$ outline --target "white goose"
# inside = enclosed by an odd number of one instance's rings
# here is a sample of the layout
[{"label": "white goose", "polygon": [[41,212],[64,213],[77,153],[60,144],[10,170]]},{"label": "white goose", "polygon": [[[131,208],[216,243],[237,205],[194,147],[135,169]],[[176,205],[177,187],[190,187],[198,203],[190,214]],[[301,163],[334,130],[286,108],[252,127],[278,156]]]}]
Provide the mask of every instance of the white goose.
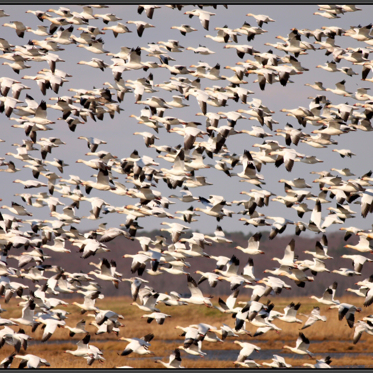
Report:
[{"label": "white goose", "polygon": [[264,251],[260,250],[259,251],[260,241],[262,234],[260,233],[255,233],[248,241],[248,246],[245,248],[238,246],[234,247],[239,250],[240,250],[246,254],[253,255],[261,254],[265,254]]},{"label": "white goose", "polygon": [[138,36],[141,37],[143,33],[146,28],[154,28],[155,26],[148,23],[144,21],[130,21],[132,20],[125,22],[128,24],[135,24],[137,31]]},{"label": "white goose", "polygon": [[330,306],[329,309],[337,308],[338,310],[338,319],[341,321],[345,316],[348,326],[351,328],[353,328],[355,320],[355,312],[361,312],[362,310],[361,308],[347,303],[340,303],[342,304],[338,304]]},{"label": "white goose", "polygon": [[326,289],[322,296],[323,297],[318,298],[315,296],[313,294],[310,298],[317,300],[320,303],[328,305],[339,305],[340,303],[340,301],[334,299],[335,294],[338,284],[339,283],[335,282],[333,284]]},{"label": "white goose", "polygon": [[204,29],[209,30],[209,26],[210,16],[214,16],[216,14],[214,13],[213,13],[198,9],[193,9],[195,10],[185,12],[184,14],[188,14],[191,19],[194,16],[198,16],[202,25]]},{"label": "white goose", "polygon": [[243,342],[235,340],[234,343],[239,344],[241,347],[241,349],[238,356],[236,360],[236,362],[243,362],[255,351],[259,351],[262,349],[261,348],[253,344],[247,342]]},{"label": "white goose", "polygon": [[177,347],[169,357],[169,361],[170,362],[166,363],[160,360],[155,360],[156,363],[160,363],[166,368],[185,368],[181,366],[181,362],[182,360],[180,355],[180,351]]},{"label": "white goose", "polygon": [[115,276],[116,265],[114,261],[110,262],[105,258],[103,258],[101,262],[100,269],[98,270],[88,272],[88,276],[90,273],[99,279],[106,281],[111,281],[118,290],[119,283],[119,279]]},{"label": "white goose", "polygon": [[7,23],[6,23],[1,26],[8,27],[12,28],[16,30],[17,36],[23,38],[24,36],[25,30],[26,32],[26,27],[22,22],[18,21],[13,21],[15,22]]},{"label": "white goose", "polygon": [[271,363],[263,362],[262,365],[268,366],[272,368],[290,368],[293,366],[290,364],[286,363],[284,358],[281,356],[277,355],[273,355],[272,361]]},{"label": "white goose", "polygon": [[49,367],[50,363],[46,360],[35,355],[29,354],[25,355],[15,355],[14,358],[22,359],[17,369],[21,369],[26,367],[29,369],[37,369],[43,366],[45,366]]},{"label": "white goose", "polygon": [[309,327],[318,321],[321,321],[326,322],[327,319],[326,316],[321,316],[320,313],[320,309],[317,305],[311,312],[311,313],[305,323],[300,330],[302,330]]},{"label": "white goose", "polygon": [[300,331],[299,336],[296,342],[296,346],[294,347],[288,346],[286,345],[282,347],[288,349],[294,353],[302,355],[308,355],[311,359],[313,356],[313,355],[308,349],[310,343],[309,339],[305,337],[305,335],[301,332]]},{"label": "white goose", "polygon": [[134,353],[142,355],[153,354],[149,349],[150,345],[150,341],[154,338],[154,334],[150,333],[141,338],[129,338],[121,337],[120,340],[124,340],[128,342],[130,342],[122,352],[120,355],[118,352],[118,355],[123,356],[127,356],[133,352]]},{"label": "white goose", "polygon": [[191,297],[187,298],[183,298],[183,297],[179,298],[179,301],[183,301],[189,303],[200,305],[203,304],[207,306],[208,307],[212,308],[213,306],[210,300],[211,298],[203,296],[202,291],[199,289],[197,284],[195,280],[189,275],[187,275],[188,287],[188,288],[191,293]]},{"label": "white goose", "polygon": [[78,322],[75,327],[71,327],[67,325],[63,326],[70,331],[68,336],[72,337],[76,334],[87,334],[87,332],[85,329],[85,327],[86,323],[84,319]]},{"label": "white goose", "polygon": [[22,310],[22,317],[20,318],[10,318],[9,320],[18,323],[16,324],[21,324],[27,326],[32,326],[36,325],[36,321],[34,319],[35,302],[34,301],[30,299],[26,304]]},{"label": "white goose", "polygon": [[65,321],[63,321],[57,320],[51,317],[49,318],[39,317],[35,319],[35,322],[37,322],[41,323],[45,325],[44,330],[42,337],[42,342],[48,341],[55,331],[56,331],[57,327],[61,327],[65,325]]},{"label": "white goose", "polygon": [[187,347],[183,346],[179,346],[178,348],[183,350],[187,353],[193,355],[203,357],[207,355],[207,353],[206,353],[201,350],[202,346],[202,342],[200,341],[195,340]]}]

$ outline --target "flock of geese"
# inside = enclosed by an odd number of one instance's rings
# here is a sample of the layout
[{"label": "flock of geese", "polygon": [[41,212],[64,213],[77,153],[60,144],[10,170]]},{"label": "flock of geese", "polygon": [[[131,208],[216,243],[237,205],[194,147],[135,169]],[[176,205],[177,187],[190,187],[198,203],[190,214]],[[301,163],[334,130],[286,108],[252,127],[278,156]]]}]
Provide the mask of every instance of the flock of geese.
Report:
[{"label": "flock of geese", "polygon": [[[45,11],[28,10],[30,22],[38,22],[35,30],[19,21],[4,23],[3,27],[13,28],[19,42],[15,45],[0,37],[3,64],[0,82],[0,109],[5,136],[16,131],[20,137],[15,153],[7,152],[0,160],[0,171],[14,175],[14,198],[1,206],[0,225],[0,292],[6,305],[12,297],[18,298],[23,314],[17,319],[1,308],[0,348],[6,344],[14,346],[14,352],[0,363],[1,367],[37,368],[50,365],[47,356],[35,356],[26,345],[39,325],[43,330],[42,343],[51,340],[57,327],[67,328],[70,336],[82,336],[75,348],[64,352],[87,360],[88,365],[104,361],[105,352],[93,345],[84,318],[75,325],[69,325],[69,315],[58,306],[69,304],[62,299],[64,294],[82,295],[82,303],[74,302],[75,310],[94,318],[97,334],[125,332],[120,321],[128,316],[97,308],[96,300],[105,298],[100,285],[109,280],[122,294],[129,294],[149,324],[149,334],[120,337],[127,343],[120,356],[151,355],[151,341],[158,338],[151,331],[151,321],[166,325],[173,315],[162,312],[166,306],[186,306],[185,313],[196,307],[210,307],[233,316],[231,325],[211,325],[206,323],[178,326],[185,338],[183,344],[173,349],[168,361],[145,358],[143,367],[182,368],[182,357],[188,354],[204,357],[203,341],[231,343],[232,349],[239,349],[235,363],[236,367],[255,368],[260,366],[278,368],[291,367],[281,355],[274,355],[272,361],[259,364],[250,355],[261,348],[249,342],[251,337],[281,331],[278,321],[303,324],[292,344],[283,349],[315,359],[306,329],[320,327],[325,322],[324,305],[337,310],[338,318],[354,329],[353,343],[357,343],[363,333],[373,334],[373,316],[355,320],[359,312],[373,303],[373,276],[357,282],[355,278],[371,261],[373,232],[345,224],[346,220],[360,215],[369,219],[373,210],[372,170],[359,178],[346,166],[320,172],[313,171],[313,165],[324,161],[297,151],[298,144],[324,149],[326,158],[331,147],[343,158],[357,156],[351,150],[335,148],[339,136],[358,131],[372,132],[373,98],[366,88],[373,65],[369,57],[373,44],[372,24],[347,27],[327,26],[314,30],[293,28],[267,51],[257,50],[247,43],[260,40],[265,26],[277,20],[266,15],[242,14],[234,29],[222,24],[213,28],[216,12],[224,13],[226,6],[189,6],[187,12],[182,5],[138,5],[139,21],[126,21],[105,9],[109,6],[89,5],[77,12],[65,7]],[[313,251],[305,251],[309,259],[299,260],[294,238],[284,249],[284,257],[276,258],[260,249],[261,233],[257,232],[250,238],[246,247],[235,247],[247,255],[247,262],[241,270],[238,257],[215,256],[207,248],[213,243],[224,245],[233,242],[225,237],[222,227],[228,218],[255,227],[270,227],[269,239],[274,239],[293,224],[296,236],[309,231],[322,235]],[[282,110],[292,123],[278,123],[275,112],[254,94],[271,91],[273,85],[280,85],[285,97],[288,85],[296,83],[299,74],[307,74],[307,55],[329,55],[330,62],[316,67],[335,74],[336,89],[327,88],[319,81],[305,85],[317,91],[307,106],[291,107],[291,100]],[[280,294],[283,289],[304,288],[322,272],[330,272],[349,277],[359,288],[347,289],[356,294],[356,304],[342,303],[334,297],[339,282],[325,284],[325,293],[314,295],[315,307],[305,321],[296,317],[301,304],[294,300],[282,311],[271,302],[262,303],[260,298]],[[347,244],[352,254],[343,256],[352,266],[335,269],[328,251],[327,231],[335,224],[344,224],[345,241],[356,235],[360,239],[356,245]],[[165,34],[174,39],[144,44],[144,36],[150,34],[158,9],[167,7],[172,22],[172,12],[184,12],[185,21],[192,24],[173,25]],[[105,126],[102,137],[114,130],[122,137],[141,136],[146,146],[138,150],[110,147],[110,142],[90,136],[89,124],[100,120]],[[85,180],[76,175],[65,176],[72,165],[51,155],[59,146],[69,153],[69,138],[82,140],[85,156],[76,160],[76,173],[85,168],[95,173],[93,179]],[[211,167],[223,183],[242,182],[244,199],[234,200],[235,196],[205,195],[202,187],[212,184],[202,171]],[[72,247],[79,249],[81,262],[92,260],[93,271],[70,273],[69,268],[48,264],[50,256],[69,255]],[[232,75],[224,76],[219,62],[212,66],[202,60],[191,66],[181,65],[185,54],[194,53],[198,59],[217,52],[226,48],[233,63],[225,67]],[[110,258],[108,243],[120,236],[138,241],[139,251],[133,255],[123,252],[123,260],[118,264]],[[84,87],[75,87],[72,73],[67,72],[69,53],[80,54],[78,47],[91,52],[91,61],[79,61]],[[157,284],[158,275],[169,277],[183,275],[191,296],[184,296],[176,291],[165,293]],[[362,10],[353,5],[321,5],[314,15],[334,20]],[[223,281],[229,282],[232,293],[226,300],[213,301],[198,288],[204,280],[213,288]],[[271,167],[283,169],[284,195],[275,195],[260,172]],[[123,224],[108,227],[103,222],[87,233],[77,227],[83,219],[97,220],[114,213]],[[119,130],[111,127],[112,118],[123,118],[126,102],[137,104],[138,111],[131,115],[139,123],[133,127],[125,123]],[[254,256],[260,254],[278,262],[278,269],[266,269],[267,277],[257,278],[254,274]],[[299,219],[293,220],[263,214],[260,209],[277,203],[295,211]],[[299,161],[315,175],[319,189],[315,195],[304,178],[285,177],[299,167]],[[151,238],[138,234],[150,217],[159,217],[162,235]],[[205,35],[212,47],[190,45],[189,32],[216,29],[216,35]],[[204,219],[216,219],[218,229],[210,236],[189,229],[192,222],[203,223]],[[187,260],[201,257],[211,258],[211,272],[202,272]],[[355,74],[360,76],[365,84],[352,93],[347,90]],[[330,369],[330,356],[303,366]],[[107,69],[112,70],[112,81],[100,85],[99,72]],[[246,136],[247,147],[241,150],[234,145],[236,135]],[[138,45],[126,46],[126,33],[137,33]],[[191,111],[205,123],[182,120],[180,116]],[[80,205],[91,205],[90,217],[77,217]],[[336,45],[351,38],[360,43],[358,49]],[[104,38],[115,40],[118,50],[106,51]],[[123,279],[119,269],[130,265],[133,277]],[[23,75],[30,66],[41,66],[36,76]],[[50,132],[67,122],[61,139]],[[169,79],[163,82],[156,78],[159,70],[169,72]],[[239,291],[247,291],[245,302],[236,302]],[[105,202],[105,196],[116,195],[116,205]],[[245,329],[249,323],[258,328],[254,335]],[[60,115],[57,121],[47,119],[54,110]],[[36,211],[44,211],[44,219],[32,218]],[[129,72],[137,73],[137,80],[127,80]],[[173,215],[168,208],[176,203],[179,209]],[[168,101],[162,97],[166,91],[174,96]],[[228,105],[241,107],[233,112],[226,109]],[[181,115],[167,116],[170,108]],[[33,98],[36,93],[44,97],[40,102]],[[240,212],[231,211],[230,206],[239,206]],[[196,101],[200,111],[192,111]],[[0,17],[11,17],[2,10]],[[345,103],[338,103],[338,96],[342,96]],[[165,137],[175,142],[163,143]]]}]

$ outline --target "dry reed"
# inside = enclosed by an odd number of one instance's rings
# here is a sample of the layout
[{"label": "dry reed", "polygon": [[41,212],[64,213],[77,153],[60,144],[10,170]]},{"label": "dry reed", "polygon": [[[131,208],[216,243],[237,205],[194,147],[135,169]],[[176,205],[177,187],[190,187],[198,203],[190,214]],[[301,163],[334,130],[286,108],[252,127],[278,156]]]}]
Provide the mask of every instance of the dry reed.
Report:
[{"label": "dry reed", "polygon": [[[168,362],[168,355],[177,347],[182,344],[183,339],[180,330],[174,328],[178,325],[185,326],[204,322],[218,327],[224,323],[234,327],[234,321],[231,315],[223,314],[218,310],[200,306],[167,307],[159,304],[161,311],[171,315],[162,326],[155,323],[149,324],[141,316],[145,313],[132,305],[130,298],[123,297],[115,298],[106,297],[97,301],[97,306],[101,309],[110,309],[124,316],[123,324],[118,337],[114,333],[95,336],[96,328],[90,325],[85,328],[91,333],[91,343],[103,350],[106,361],[102,363],[96,362],[91,366],[95,368],[111,368],[117,366],[127,365],[137,368],[162,368],[161,364],[154,363],[157,358]],[[337,309],[330,309],[309,298],[304,297],[299,299],[301,306],[299,312],[307,314],[317,305],[321,306],[321,314],[327,316],[327,323],[319,322],[304,330],[304,334],[310,339],[311,343],[309,349],[316,357],[321,358],[320,353],[329,353],[333,361],[333,366],[353,365],[371,367],[373,364],[370,359],[353,355],[354,359],[345,358],[333,359],[333,353],[373,353],[373,347],[371,340],[372,336],[364,334],[358,344],[353,345],[352,340],[354,329],[349,328],[345,320],[339,322]],[[42,331],[39,327],[32,335],[30,327],[24,327],[27,334],[31,335],[34,339],[25,353],[31,353],[46,358],[53,368],[88,368],[87,363],[84,359],[65,354],[64,350],[76,350],[76,343],[83,337],[79,334],[71,338],[67,329],[63,328],[58,328],[51,338],[49,343],[36,343],[41,340]],[[270,332],[259,337],[239,336],[240,340],[251,341],[263,349],[276,349],[281,350],[284,343],[294,346],[302,324],[290,324],[275,319],[274,323],[282,329],[280,333]],[[119,341],[119,337],[140,337],[151,332],[156,336],[151,343],[151,350],[155,355],[144,357],[134,354],[124,357],[118,355],[128,343],[124,341]],[[219,361],[199,358],[190,360],[190,356],[182,351],[183,366],[190,368],[233,368],[233,361]],[[207,352],[213,350],[235,350],[238,356],[239,346],[232,342],[237,338],[228,338],[222,343],[203,342],[203,351]],[[73,301],[82,302],[74,298],[65,309],[71,313],[66,320],[67,325],[74,326],[82,317],[88,322],[93,321],[93,317],[88,316],[89,312],[84,315],[79,314],[77,306],[71,305]],[[19,299],[13,299],[4,307],[8,310],[1,315],[5,318],[21,316],[21,307],[17,306]],[[304,363],[315,362],[307,358],[293,359],[294,354],[284,349],[281,353],[291,365],[299,367]],[[280,311],[290,303],[291,299],[277,297],[271,299],[275,304],[275,309]],[[360,306],[364,299],[352,296],[341,297],[341,302],[351,303]],[[13,347],[6,345],[0,351],[0,358],[7,356],[13,351]],[[356,318],[360,319],[370,314],[369,309],[364,308]],[[248,323],[246,328],[254,334],[256,327]],[[298,318],[305,321],[306,317],[299,315]],[[17,367],[19,362],[15,362],[13,367]],[[238,301],[248,300],[240,297]],[[322,341],[316,344],[312,341]],[[18,330],[16,326],[12,329]]]}]

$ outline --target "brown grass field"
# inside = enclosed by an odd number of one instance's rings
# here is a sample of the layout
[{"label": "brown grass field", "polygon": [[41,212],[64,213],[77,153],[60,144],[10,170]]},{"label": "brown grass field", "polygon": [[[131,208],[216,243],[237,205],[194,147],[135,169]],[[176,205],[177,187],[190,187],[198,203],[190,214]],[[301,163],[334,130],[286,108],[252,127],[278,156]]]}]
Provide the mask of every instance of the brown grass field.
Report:
[{"label": "brown grass field", "polygon": [[[124,316],[123,325],[118,337],[114,333],[95,336],[96,327],[88,325],[94,319],[86,314],[81,316],[77,306],[71,304],[74,300],[81,303],[81,299],[70,299],[66,310],[71,312],[66,321],[68,326],[73,326],[83,318],[88,322],[86,328],[91,334],[91,343],[101,349],[104,353],[105,363],[94,362],[91,368],[110,368],[127,365],[137,368],[164,368],[155,362],[156,358],[168,362],[168,356],[175,348],[183,344],[180,330],[174,328],[178,325],[183,326],[204,322],[218,327],[224,323],[234,327],[234,321],[230,315],[223,314],[218,310],[194,305],[175,307],[159,306],[160,310],[172,316],[162,326],[155,323],[148,324],[141,316],[146,313],[131,305],[132,299],[123,297],[105,297],[105,299],[96,301],[96,305],[101,309],[110,309]],[[327,322],[318,322],[303,331],[311,343],[309,349],[318,358],[322,358],[321,353],[328,353],[332,359],[332,367],[355,366],[373,367],[373,361],[367,354],[373,354],[372,336],[364,333],[357,345],[352,344],[354,329],[349,328],[345,320],[339,321],[336,308],[329,310],[328,306],[320,304],[309,298],[304,297],[297,300],[301,302],[300,313],[308,314],[316,304],[320,306],[321,314],[327,316]],[[76,350],[75,344],[83,337],[78,335],[71,338],[67,329],[59,327],[47,343],[34,343],[41,340],[42,331],[39,327],[32,335],[30,327],[24,327],[26,333],[32,336],[34,340],[25,353],[22,348],[21,354],[31,353],[47,359],[52,368],[88,368],[86,360],[64,353],[65,350]],[[315,359],[311,359],[307,356],[300,358],[288,350],[281,348],[285,343],[294,347],[301,324],[291,324],[278,320],[273,322],[283,330],[278,333],[273,331],[255,338],[255,344],[263,350],[272,349],[279,349],[287,362],[296,367],[302,367],[302,363],[315,363]],[[122,337],[141,337],[149,333],[155,333],[149,349],[155,354],[144,357],[134,354],[123,357],[119,356],[128,342],[118,340]],[[182,365],[187,368],[234,368],[233,360],[212,360],[208,358],[192,358],[182,350]],[[223,343],[203,342],[202,350],[208,353],[209,350],[235,350],[238,356],[240,347],[232,342],[237,338],[228,337]],[[5,318],[21,316],[21,309],[18,305],[19,299],[13,299],[3,307],[7,310],[1,316]],[[276,310],[280,311],[291,302],[290,298],[271,297]],[[340,299],[341,303],[351,303],[362,307],[363,299],[355,296],[345,296]],[[0,360],[12,353],[13,347],[5,344],[0,353]],[[372,313],[369,307],[356,314],[356,319],[359,320]],[[239,336],[240,340],[250,342],[254,338],[249,336]],[[254,334],[256,328],[248,323],[246,328]],[[249,357],[259,363],[271,360],[257,360],[254,353]],[[337,358],[332,355],[336,353],[346,353]],[[13,362],[12,368],[18,367],[18,360]],[[307,318],[298,314],[298,318],[305,321]],[[237,301],[245,301],[244,297],[239,297]],[[218,297],[214,297],[213,304],[217,303]],[[264,304],[268,299],[262,299]]]}]

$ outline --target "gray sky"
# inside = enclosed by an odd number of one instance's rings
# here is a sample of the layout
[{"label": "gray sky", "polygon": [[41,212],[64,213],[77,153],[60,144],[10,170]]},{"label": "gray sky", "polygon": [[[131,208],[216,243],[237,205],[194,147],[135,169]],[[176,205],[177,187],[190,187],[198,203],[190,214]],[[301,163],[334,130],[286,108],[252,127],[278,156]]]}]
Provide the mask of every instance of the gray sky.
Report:
[{"label": "gray sky", "polygon": [[[153,19],[149,20],[145,14],[137,15],[137,5],[116,5],[106,9],[95,9],[94,13],[114,13],[125,22],[129,20],[144,20],[154,25],[154,29],[146,29],[142,37],[138,38],[134,25],[127,25],[134,33],[118,35],[115,39],[111,30],[102,35],[106,49],[114,53],[118,52],[121,46],[135,47],[162,40],[177,39],[183,47],[203,45],[216,52],[212,55],[202,56],[186,50],[182,53],[169,53],[176,61],[169,64],[195,65],[201,60],[212,66],[219,62],[221,66],[234,66],[239,60],[234,49],[223,49],[224,45],[203,37],[207,35],[216,35],[215,27],[227,25],[231,28],[239,28],[246,21],[256,27],[254,18],[245,16],[249,12],[256,14],[266,14],[277,22],[262,25],[269,32],[258,36],[248,43],[245,36],[239,36],[239,44],[249,44],[263,53],[271,49],[280,57],[285,53],[266,46],[266,42],[277,43],[276,35],[287,36],[291,28],[307,28],[313,30],[324,25],[334,25],[347,29],[353,25],[368,25],[371,21],[372,5],[362,5],[363,11],[343,14],[340,19],[330,20],[312,14],[317,11],[317,6],[286,5],[272,6],[231,6],[227,9],[219,5],[216,10],[210,7],[205,9],[217,14],[210,19],[210,31],[204,30],[197,17],[189,19],[184,11],[193,10],[192,6],[184,7],[182,11],[172,10],[163,6],[155,11]],[[101,145],[98,150],[109,150],[120,158],[128,157],[135,148],[141,155],[158,156],[154,149],[146,148],[142,137],[131,135],[136,131],[152,131],[128,116],[132,114],[139,115],[143,105],[134,105],[134,94],[128,93],[120,106],[126,110],[112,120],[106,115],[104,121],[90,121],[71,132],[64,121],[56,121],[52,131],[38,134],[38,138],[54,136],[60,137],[68,145],[53,149],[46,159],[61,158],[70,165],[64,169],[63,177],[67,179],[69,174],[78,175],[86,181],[95,171],[75,162],[79,158],[88,159],[85,153],[89,151],[84,141],[78,140],[78,136],[93,136],[107,141],[108,145]],[[244,79],[250,82],[243,87],[256,92],[247,99],[260,98],[264,104],[274,111],[273,118],[279,122],[273,129],[282,128],[288,121],[296,128],[300,127],[295,119],[280,112],[282,108],[292,109],[301,106],[308,107],[310,97],[320,93],[303,84],[322,80],[325,87],[334,88],[335,83],[345,79],[347,91],[355,92],[359,87],[370,87],[373,83],[361,81],[361,66],[352,67],[360,75],[351,77],[341,73],[329,73],[315,67],[331,59],[323,50],[311,51],[307,55],[299,56],[299,60],[309,71],[293,77],[294,84],[288,84],[285,88],[278,84],[266,85],[265,91],[261,91],[258,85],[253,83],[257,76],[253,74]],[[301,143],[295,148],[298,152],[308,155],[314,155],[325,162],[314,165],[295,163],[292,173],[288,173],[282,165],[278,170],[273,164],[264,165],[261,171],[266,183],[264,188],[278,195],[284,195],[283,183],[277,183],[281,178],[290,179],[303,176],[312,187],[311,193],[318,194],[318,184],[311,184],[315,177],[309,172],[349,167],[358,177],[370,170],[371,139],[370,133],[356,132],[334,138],[338,145],[319,150]],[[73,45],[66,45],[64,51],[56,53],[67,62],[56,64],[58,68],[74,76],[60,89],[59,96],[70,95],[69,88],[101,88],[105,82],[114,80],[110,69],[100,70],[76,64],[81,60],[88,61],[93,57],[102,58],[107,63],[111,63],[109,56],[94,54]],[[197,175],[203,174],[214,186],[191,189],[193,195],[207,197],[211,194],[223,195],[227,201],[241,199],[240,192],[254,188],[251,184],[238,182],[237,176],[231,178],[214,169],[197,171]],[[21,172],[14,174],[1,173],[3,204],[9,205],[13,201],[24,204],[14,193],[26,193],[22,185],[11,183],[16,177],[25,180],[33,178],[30,170],[24,168]],[[24,13],[29,9],[48,10],[50,6],[39,5],[35,6],[3,6],[4,11],[11,16],[4,19],[2,23],[17,20],[34,29],[41,23],[34,15]],[[0,144],[1,154],[17,151],[10,144],[21,142],[25,137],[23,130],[10,127],[14,122],[2,115],[2,129],[0,137],[7,141]],[[166,110],[165,115],[173,115],[188,121],[201,121],[205,129],[205,118],[194,116],[200,110],[195,97],[190,97],[187,108]],[[255,150],[251,145],[261,143],[260,139],[243,134],[228,138],[226,145],[231,151],[242,155],[244,149]],[[1,76],[18,79],[26,75],[35,75],[40,69],[48,67],[46,62],[30,62],[31,68],[15,74],[9,66],[1,66]],[[271,202],[268,208],[260,209],[265,215],[280,216],[299,221],[295,211],[277,202]],[[83,229],[95,228],[99,222],[107,222],[109,226],[117,226],[124,221],[125,216],[110,214],[97,221],[83,220],[79,227]],[[133,199],[93,190],[89,196],[99,196],[116,207],[138,202]],[[30,39],[42,39],[31,33],[26,33],[23,39],[18,37],[13,29],[3,26],[1,36],[13,44],[24,44]],[[227,231],[255,231],[253,227],[246,227],[238,220],[242,215],[222,219],[220,225]],[[200,214],[199,222],[191,225],[192,229],[207,233],[213,231],[217,224],[216,219]],[[360,205],[352,205],[357,217],[346,222],[345,226],[353,225],[368,229],[372,222],[370,214],[366,219],[360,218]],[[157,144],[176,145],[184,141],[178,134],[168,134],[161,128]],[[56,96],[50,89],[44,98],[34,81],[23,80],[32,89],[27,92],[39,102]],[[342,47],[366,47],[366,43],[359,43],[351,38],[336,36],[336,44]],[[208,107],[208,111],[234,111],[240,109],[249,109],[246,105],[229,100],[228,106],[219,108]],[[160,68],[152,70],[155,85],[170,79],[168,70]],[[147,230],[160,228],[161,219],[148,218],[138,220]],[[187,23],[199,31],[183,36],[178,32],[170,27]],[[345,102],[355,104],[356,100],[323,92],[333,104]],[[138,70],[123,73],[124,80],[148,76],[149,72]],[[36,218],[47,219],[50,210],[26,207]],[[143,99],[156,95],[168,101],[178,92],[168,92],[160,89],[156,94],[144,94]],[[342,158],[331,149],[351,149],[357,156],[350,159]],[[256,121],[240,120],[236,126],[236,130],[251,129],[251,125],[259,125]],[[179,190],[171,190],[161,181],[157,186],[163,195],[179,194]],[[213,85],[226,86],[227,82],[202,79],[202,88]],[[78,216],[88,215],[90,204],[84,202],[77,212]],[[187,209],[190,205],[178,202],[170,208],[170,212]],[[48,108],[48,119],[55,120],[60,116],[60,112]],[[142,51],[142,61],[159,61]],[[101,20],[94,20],[89,23],[100,28],[106,26]],[[352,66],[350,62],[342,60],[337,67]],[[23,163],[5,155],[6,160],[12,159],[20,169]],[[159,159],[160,167],[171,167],[168,162]],[[308,124],[304,131],[308,133],[317,128]],[[80,12],[82,8],[78,6],[69,6],[72,11]],[[233,71],[222,69],[221,74],[231,76]],[[46,189],[40,188],[27,191],[35,194]],[[274,139],[285,145],[285,140],[277,135]],[[334,202],[323,208],[323,216],[327,214],[326,207],[335,206]],[[78,26],[74,26],[74,35],[79,35]],[[243,167],[237,166],[233,172],[241,172]],[[117,175],[120,182],[125,182],[123,175]],[[310,212],[300,220],[308,221]],[[202,207],[199,202],[194,202],[193,207]],[[238,211],[242,208],[232,206],[231,210]],[[308,201],[309,208],[313,208],[314,202]],[[341,226],[332,226],[330,230],[337,230]],[[206,158],[204,163],[215,163]],[[314,39],[301,38],[313,43]],[[33,156],[40,157],[40,153],[34,152]],[[253,57],[246,55],[242,61]],[[19,99],[24,100],[24,90]],[[220,125],[224,125],[226,120],[220,120]],[[67,204],[71,201],[59,198]],[[294,231],[292,226],[286,233]],[[40,181],[47,181],[41,175]],[[61,197],[56,191],[55,196]]]}]

